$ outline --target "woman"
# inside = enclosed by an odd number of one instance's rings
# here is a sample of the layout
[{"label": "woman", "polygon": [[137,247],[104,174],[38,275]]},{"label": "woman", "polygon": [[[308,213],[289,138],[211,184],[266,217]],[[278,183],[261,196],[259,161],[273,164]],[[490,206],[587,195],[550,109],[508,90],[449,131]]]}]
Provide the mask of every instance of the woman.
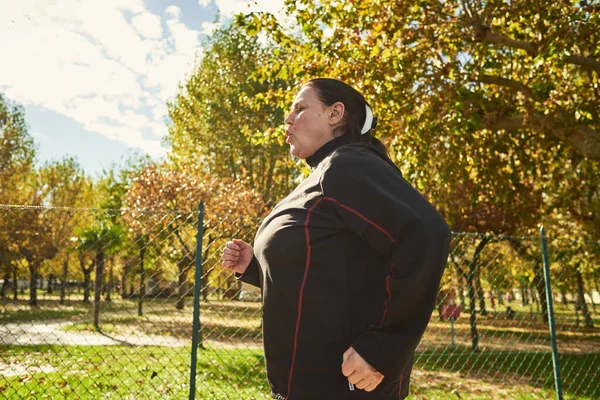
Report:
[{"label": "woman", "polygon": [[262,288],[263,304],[263,336],[268,380],[275,399],[295,400],[356,399],[398,400],[407,396],[414,352],[430,318],[447,256],[450,234],[447,224],[432,206],[404,180],[399,170],[389,158],[382,143],[371,135],[376,122],[370,108],[361,94],[343,82],[321,78],[309,81],[300,90],[285,121],[287,126],[286,139],[294,156],[305,159],[312,169],[310,175],[265,218],[255,237],[254,247],[235,238],[223,249],[223,266],[235,272],[238,279]]}]

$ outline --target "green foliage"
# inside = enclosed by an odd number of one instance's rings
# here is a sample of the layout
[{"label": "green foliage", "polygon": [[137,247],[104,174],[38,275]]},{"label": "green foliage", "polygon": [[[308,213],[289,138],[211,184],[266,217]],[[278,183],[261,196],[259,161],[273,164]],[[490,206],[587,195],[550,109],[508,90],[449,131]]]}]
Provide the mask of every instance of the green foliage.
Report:
[{"label": "green foliage", "polygon": [[[342,79],[362,91],[380,119],[378,131],[407,178],[438,206],[456,231],[470,230],[535,235],[542,216],[551,217],[557,198],[569,191],[569,197],[591,198],[581,191],[600,187],[597,171],[600,158],[600,94],[598,86],[600,47],[598,5],[586,3],[472,1],[424,2],[417,3],[405,1],[316,2],[306,1],[286,2],[288,12],[301,29],[293,32],[286,31],[270,14],[254,13],[237,17],[236,22],[250,34],[262,32],[276,45],[269,60],[253,75],[263,83],[293,76],[295,88],[308,78],[322,75]],[[566,175],[575,172],[591,186],[587,189],[576,184]],[[289,102],[289,92],[278,91],[271,103]],[[591,201],[579,215],[588,215],[598,204],[595,193]],[[585,163],[586,169],[572,167]]]},{"label": "green foliage", "polygon": [[27,178],[33,167],[33,163],[35,159],[35,148],[33,140],[29,133],[25,120],[24,109],[20,106],[12,103],[6,99],[4,95],[0,92],[0,204],[17,204],[25,202],[23,197],[27,191]]},{"label": "green foliage", "polygon": [[78,242],[77,249],[81,251],[86,250],[96,252],[102,251],[106,254],[110,254],[118,250],[121,243],[121,238],[123,234],[121,226],[109,224],[101,220],[99,223],[85,228],[79,231],[77,236]]},{"label": "green foliage", "polygon": [[271,102],[274,92],[287,86],[287,79],[277,79],[267,83],[260,83],[250,78],[257,69],[268,64],[270,48],[261,46],[255,37],[251,37],[234,25],[216,31],[205,45],[205,50],[191,76],[181,87],[175,101],[169,104],[170,123],[168,141],[173,147],[169,156],[176,168],[189,170],[194,173],[209,173],[217,177],[230,177],[244,182],[246,186],[258,191],[267,201],[274,202],[291,189],[295,170],[284,141],[284,131],[278,127],[283,124],[284,110]]}]

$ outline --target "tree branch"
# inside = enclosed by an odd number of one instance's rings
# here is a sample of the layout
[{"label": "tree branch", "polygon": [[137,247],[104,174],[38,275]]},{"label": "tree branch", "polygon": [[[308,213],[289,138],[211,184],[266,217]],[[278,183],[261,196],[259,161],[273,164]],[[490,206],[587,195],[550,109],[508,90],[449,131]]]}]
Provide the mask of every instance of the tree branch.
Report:
[{"label": "tree branch", "polygon": [[180,243],[184,249],[186,253],[186,255],[189,255],[193,253],[191,251],[184,241],[180,235],[179,231],[179,227],[178,226],[174,228],[172,228],[175,235]]},{"label": "tree branch", "polygon": [[591,58],[582,56],[565,56],[565,61],[571,64],[579,65],[580,66],[587,70],[592,70],[600,73],[600,62]]},{"label": "tree branch", "polygon": [[[525,50],[529,55],[536,56],[539,52],[537,46],[531,42],[516,40],[510,38],[492,31],[491,28],[486,25],[472,22],[472,26],[474,30],[474,39],[478,42],[498,44],[513,48]],[[580,66],[587,70],[592,70],[600,73],[600,62],[592,58],[578,55],[565,56],[563,60],[567,63]]]},{"label": "tree branch", "polygon": [[482,128],[493,130],[504,130],[529,129],[546,132],[561,140],[565,141],[569,144],[581,155],[591,159],[600,160],[600,132],[587,125],[577,125],[573,120],[565,111],[558,110],[557,115],[547,115],[540,113],[535,113],[531,115],[518,114],[516,115],[502,115],[499,113],[490,113],[485,116]]},{"label": "tree branch", "polygon": [[473,27],[476,41],[485,43],[500,44],[508,47],[521,49],[526,51],[533,56],[538,54],[537,46],[530,42],[515,40],[503,35],[498,34],[494,32],[487,26],[482,24],[473,25]]},{"label": "tree branch", "polygon": [[497,76],[493,76],[483,74],[479,76],[479,81],[486,84],[491,84],[508,87],[512,89],[522,93],[526,96],[530,98],[534,97],[532,90],[528,86],[521,82],[514,80]]}]

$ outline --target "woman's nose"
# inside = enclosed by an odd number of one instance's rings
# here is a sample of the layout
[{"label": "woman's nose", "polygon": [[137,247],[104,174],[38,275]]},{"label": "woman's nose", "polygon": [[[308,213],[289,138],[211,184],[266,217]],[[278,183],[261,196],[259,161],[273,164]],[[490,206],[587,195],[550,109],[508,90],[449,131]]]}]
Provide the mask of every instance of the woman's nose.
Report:
[{"label": "woman's nose", "polygon": [[284,120],[284,122],[285,124],[292,125],[293,122],[292,117],[291,119],[293,113],[289,113],[291,114],[288,114]]}]

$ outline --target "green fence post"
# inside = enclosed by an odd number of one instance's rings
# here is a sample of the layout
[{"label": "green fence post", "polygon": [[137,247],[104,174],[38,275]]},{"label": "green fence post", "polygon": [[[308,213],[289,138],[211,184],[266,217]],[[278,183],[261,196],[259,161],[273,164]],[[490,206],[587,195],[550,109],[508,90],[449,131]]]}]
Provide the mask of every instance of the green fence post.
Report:
[{"label": "green fence post", "polygon": [[198,209],[198,228],[197,235],[195,281],[194,283],[193,322],[192,343],[190,377],[190,385],[189,400],[195,400],[196,382],[197,355],[198,347],[202,345],[202,338],[200,330],[200,302],[202,271],[202,247],[203,229],[204,207],[203,201],[200,201]]},{"label": "green fence post", "polygon": [[557,397],[558,400],[563,400],[562,387],[560,374],[559,357],[557,345],[556,333],[554,317],[552,292],[551,291],[549,264],[547,250],[546,233],[544,227],[541,227],[540,234],[541,234],[542,250],[545,282],[546,286],[546,293],[548,312],[548,319],[551,337],[554,373]]}]

